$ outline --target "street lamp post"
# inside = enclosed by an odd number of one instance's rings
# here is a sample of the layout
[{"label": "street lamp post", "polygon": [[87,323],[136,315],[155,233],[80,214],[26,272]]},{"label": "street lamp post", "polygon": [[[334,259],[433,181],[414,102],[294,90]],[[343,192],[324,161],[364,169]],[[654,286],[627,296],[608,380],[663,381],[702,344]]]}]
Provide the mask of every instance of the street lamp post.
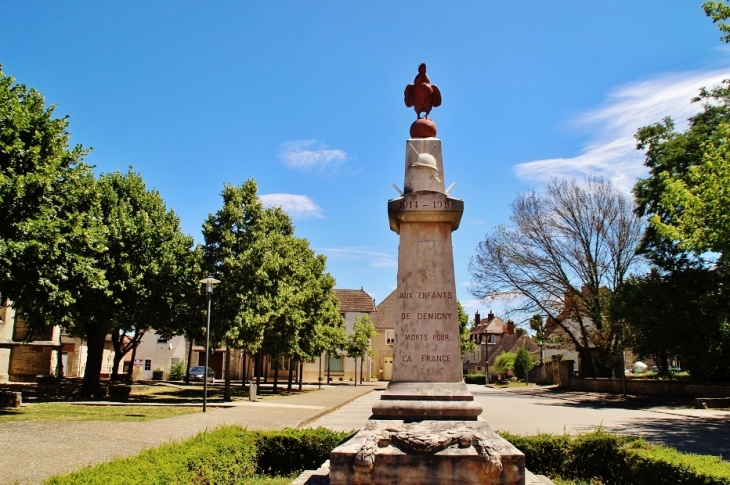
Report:
[{"label": "street lamp post", "polygon": [[200,280],[200,283],[206,285],[207,301],[208,306],[207,309],[207,320],[206,335],[205,356],[204,381],[204,389],[203,412],[206,412],[207,404],[207,390],[208,376],[209,354],[209,348],[210,342],[209,338],[210,332],[210,327],[211,305],[213,290],[213,285],[221,282],[208,275],[208,277]]}]

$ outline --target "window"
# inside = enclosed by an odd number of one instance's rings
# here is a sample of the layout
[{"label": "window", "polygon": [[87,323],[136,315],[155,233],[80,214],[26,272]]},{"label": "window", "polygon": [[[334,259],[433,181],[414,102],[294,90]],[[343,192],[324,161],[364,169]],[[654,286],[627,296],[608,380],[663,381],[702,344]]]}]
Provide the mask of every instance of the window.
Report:
[{"label": "window", "polygon": [[343,360],[341,356],[337,355],[334,355],[329,358],[329,371],[332,372],[343,372]]},{"label": "window", "polygon": [[151,370],[151,359],[145,359],[144,364],[144,370]]},{"label": "window", "polygon": [[495,344],[496,342],[496,335],[492,334],[490,336],[489,334],[488,343],[491,344]]},{"label": "window", "polygon": [[385,335],[385,341],[386,345],[394,345],[394,330],[386,330]]},{"label": "window", "polygon": [[171,358],[171,365],[174,365],[172,366],[179,364],[180,360],[179,358]]},{"label": "window", "polygon": [[169,340],[158,337],[157,342],[159,344],[167,344]]}]

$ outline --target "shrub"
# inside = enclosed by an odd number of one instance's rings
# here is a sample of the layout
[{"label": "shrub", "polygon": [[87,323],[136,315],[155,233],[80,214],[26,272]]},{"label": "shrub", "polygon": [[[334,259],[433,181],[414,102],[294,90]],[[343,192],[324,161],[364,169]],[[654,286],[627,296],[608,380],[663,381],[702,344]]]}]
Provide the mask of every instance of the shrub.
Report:
[{"label": "shrub", "polygon": [[501,432],[501,436],[513,444],[525,454],[526,467],[535,473],[546,475],[557,480],[576,480],[580,483],[624,484],[641,485],[730,485],[730,464],[720,458],[682,453],[672,448],[648,444],[640,439],[615,435],[601,430],[577,436],[541,434],[534,436],[524,436]]},{"label": "shrub", "polygon": [[269,475],[287,475],[307,469],[316,469],[329,458],[329,452],[347,437],[348,433],[336,432],[321,427],[314,429],[287,429],[280,431],[262,431],[256,432],[257,458],[257,472]]},{"label": "shrub", "polygon": [[170,371],[170,380],[177,381],[183,380],[186,370],[186,365],[182,362],[172,365]]},{"label": "shrub", "polygon": [[162,380],[163,378],[163,370],[158,368],[158,369],[153,370],[152,379],[155,380]]},{"label": "shrub", "polygon": [[485,385],[486,383],[486,376],[483,374],[465,374],[464,377],[464,382],[468,384],[476,384]]},{"label": "shrub", "polygon": [[526,465],[531,471],[548,476],[559,476],[563,472],[570,453],[571,438],[567,435],[539,434],[535,436],[525,436],[513,435],[509,433],[500,432],[501,436],[510,442],[524,453],[527,465]]},{"label": "shrub", "polygon": [[67,475],[53,477],[44,483],[51,485],[110,485],[171,483],[185,485],[208,483],[238,483],[241,479],[254,475],[256,450],[254,436],[241,427],[230,426],[219,428],[212,432],[201,433],[191,439],[181,443],[174,443],[143,451],[135,457],[116,460],[80,470]]}]

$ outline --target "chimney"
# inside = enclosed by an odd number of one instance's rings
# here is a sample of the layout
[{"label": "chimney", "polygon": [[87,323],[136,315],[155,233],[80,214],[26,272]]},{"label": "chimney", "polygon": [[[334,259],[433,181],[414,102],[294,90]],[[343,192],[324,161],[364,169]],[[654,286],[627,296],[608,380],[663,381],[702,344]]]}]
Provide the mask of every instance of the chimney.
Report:
[{"label": "chimney", "polygon": [[510,335],[515,334],[515,324],[512,320],[508,320],[507,323],[507,333],[510,334]]},{"label": "chimney", "polygon": [[475,326],[480,324],[480,315],[478,311],[476,312],[475,313],[474,322]]},{"label": "chimney", "polygon": [[488,322],[490,322],[494,319],[494,315],[490,309],[488,316],[487,315]]}]

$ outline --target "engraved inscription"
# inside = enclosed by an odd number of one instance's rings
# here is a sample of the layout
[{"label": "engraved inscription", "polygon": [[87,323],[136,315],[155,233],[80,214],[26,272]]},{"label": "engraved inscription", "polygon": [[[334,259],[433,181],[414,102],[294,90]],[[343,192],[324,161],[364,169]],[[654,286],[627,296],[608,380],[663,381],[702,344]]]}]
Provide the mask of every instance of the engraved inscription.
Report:
[{"label": "engraved inscription", "polygon": [[450,320],[452,316],[452,313],[417,313],[417,319],[422,320]]},{"label": "engraved inscription", "polygon": [[428,339],[428,335],[426,334],[405,334],[403,338],[407,341],[427,341]]},{"label": "engraved inscription", "polygon": [[418,292],[418,299],[453,299],[453,293],[451,292]]},{"label": "engraved inscription", "polygon": [[451,355],[424,354],[420,356],[422,362],[443,362],[447,363],[451,362]]}]

